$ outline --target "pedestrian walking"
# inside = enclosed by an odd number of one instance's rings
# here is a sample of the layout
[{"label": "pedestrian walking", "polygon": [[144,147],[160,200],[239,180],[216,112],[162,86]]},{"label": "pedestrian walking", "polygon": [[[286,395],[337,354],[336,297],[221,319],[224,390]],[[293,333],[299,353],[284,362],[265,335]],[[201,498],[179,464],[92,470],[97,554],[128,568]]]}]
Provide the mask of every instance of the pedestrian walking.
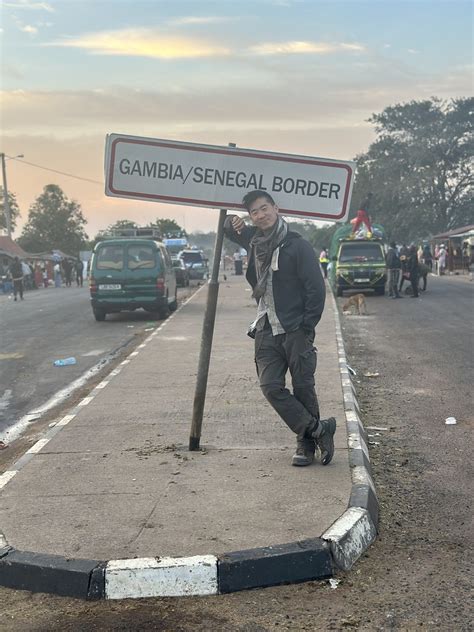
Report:
[{"label": "pedestrian walking", "polygon": [[441,244],[438,251],[438,265],[437,272],[438,270],[438,275],[443,275],[446,267],[446,263],[447,251],[444,245],[445,244]]},{"label": "pedestrian walking", "polygon": [[234,271],[235,275],[243,275],[243,266],[242,255],[239,248],[235,251],[233,256],[234,266]]},{"label": "pedestrian walking", "polygon": [[54,279],[55,287],[57,288],[61,287],[62,283],[61,267],[58,261],[54,266],[53,269],[54,275]]},{"label": "pedestrian walking", "polygon": [[416,246],[414,244],[410,247],[410,251],[407,262],[407,268],[412,289],[412,293],[410,298],[417,298],[419,295],[418,289],[419,279],[419,265]]},{"label": "pedestrian walking", "polygon": [[[328,465],[334,454],[335,417],[321,420],[314,378],[317,363],[316,350],[313,345],[316,327],[324,310],[325,294],[324,281],[312,246],[297,233],[289,230],[287,222],[280,216],[278,207],[274,200],[266,191],[257,190],[246,193],[243,202],[253,226],[248,226],[243,219],[235,215],[228,216],[225,223],[225,235],[248,252],[247,278],[253,290],[253,297],[257,303],[257,316],[249,328],[248,335],[255,339],[255,361],[261,390],[270,404],[297,437],[297,447],[291,463],[296,466],[308,466],[314,461],[316,447],[320,448],[322,465]],[[289,369],[292,381],[293,394],[285,386],[285,376]]]},{"label": "pedestrian walking", "polygon": [[42,270],[42,273],[43,285],[45,289],[49,287],[49,281],[47,267],[45,263],[44,266]]},{"label": "pedestrian walking", "polygon": [[398,287],[401,269],[401,262],[397,251],[395,242],[391,242],[386,256],[386,260],[388,279],[389,297],[396,299],[401,298]]},{"label": "pedestrian walking", "polygon": [[430,269],[426,263],[420,263],[419,266],[419,283],[422,282],[422,286],[418,288],[424,292],[427,290],[427,280],[428,274],[430,271]]},{"label": "pedestrian walking", "polygon": [[24,300],[23,294],[24,290],[24,276],[22,263],[17,255],[15,256],[13,261],[9,268],[9,272],[12,278],[13,283],[14,301],[17,302],[17,296],[19,293],[20,300]]},{"label": "pedestrian walking", "polygon": [[75,266],[75,270],[77,287],[83,287],[83,269],[84,265],[83,263],[80,259],[76,262]]},{"label": "pedestrian walking", "polygon": [[71,262],[67,259],[65,259],[63,263],[63,267],[65,279],[65,283],[66,287],[71,287],[72,281],[72,271],[73,267]]},{"label": "pedestrian walking", "polygon": [[429,270],[432,271],[432,261],[433,259],[431,251],[429,244],[426,241],[423,246],[423,263],[427,266],[428,266]]},{"label": "pedestrian walking", "polygon": [[401,264],[401,269],[399,289],[399,293],[401,293],[403,287],[404,281],[409,278],[409,273],[407,268],[407,264],[409,253],[409,248],[404,243],[399,252],[399,257]]},{"label": "pedestrian walking", "polygon": [[323,273],[325,279],[327,279],[328,273],[328,268],[329,260],[327,250],[327,248],[323,248],[323,249],[320,253],[319,258],[319,262],[321,266]]}]

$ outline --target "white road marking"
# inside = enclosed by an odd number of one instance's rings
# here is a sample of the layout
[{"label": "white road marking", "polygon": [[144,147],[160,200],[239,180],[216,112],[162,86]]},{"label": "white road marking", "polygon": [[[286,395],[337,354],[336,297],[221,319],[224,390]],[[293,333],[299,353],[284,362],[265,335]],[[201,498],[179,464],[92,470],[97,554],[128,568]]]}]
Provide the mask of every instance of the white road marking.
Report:
[{"label": "white road marking", "polygon": [[4,410],[5,412],[8,407],[9,407],[11,398],[12,398],[12,389],[8,389],[4,391],[4,393],[0,399],[0,415],[2,415]]},{"label": "white road marking", "polygon": [[17,472],[16,470],[8,470],[1,475],[0,476],[0,489],[1,489],[14,477]]},{"label": "white road marking", "polygon": [[93,399],[93,396],[88,396],[81,400],[78,404],[78,406],[85,406],[89,404]]},{"label": "white road marking", "polygon": [[28,451],[27,449],[27,453],[34,454],[38,453],[48,442],[49,444],[49,439],[41,439],[35,443]]}]

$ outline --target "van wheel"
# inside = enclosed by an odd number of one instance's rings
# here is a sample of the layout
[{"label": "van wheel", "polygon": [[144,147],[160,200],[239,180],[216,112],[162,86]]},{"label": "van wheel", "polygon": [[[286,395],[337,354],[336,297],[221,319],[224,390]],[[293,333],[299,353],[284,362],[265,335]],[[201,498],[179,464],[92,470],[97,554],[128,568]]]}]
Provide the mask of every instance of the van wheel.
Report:
[{"label": "van wheel", "polygon": [[376,287],[375,290],[375,294],[378,295],[383,296],[385,293],[385,286],[380,286],[382,287]]},{"label": "van wheel", "polygon": [[170,313],[169,306],[167,306],[159,309],[157,313],[160,320],[164,320],[168,317]]},{"label": "van wheel", "polygon": [[168,306],[170,312],[172,312],[176,311],[177,307],[178,307],[177,294],[178,293],[175,293],[175,297],[173,301]]},{"label": "van wheel", "polygon": [[336,288],[336,296],[338,297],[342,297],[343,295],[343,289],[338,286]]},{"label": "van wheel", "polygon": [[95,320],[100,322],[105,321],[106,317],[106,312],[103,310],[93,308],[93,312],[95,319]]}]

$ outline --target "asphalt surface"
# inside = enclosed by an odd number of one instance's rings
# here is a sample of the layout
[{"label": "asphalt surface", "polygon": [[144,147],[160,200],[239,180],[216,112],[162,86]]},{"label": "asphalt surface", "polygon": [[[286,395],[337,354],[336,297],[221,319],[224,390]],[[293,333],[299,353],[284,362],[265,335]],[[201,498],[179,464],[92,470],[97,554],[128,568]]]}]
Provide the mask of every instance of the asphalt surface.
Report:
[{"label": "asphalt surface", "polygon": [[[33,412],[93,367],[118,350],[132,343],[136,335],[151,327],[155,327],[158,321],[154,316],[142,310],[108,315],[105,322],[95,322],[90,305],[88,288],[86,283],[83,288],[72,287],[42,289],[25,292],[25,300],[14,302],[12,297],[0,295],[1,333],[0,362],[0,439],[5,431],[26,414]],[[62,367],[54,367],[54,360],[75,357],[78,364]],[[178,298],[188,293],[188,288],[178,290]]]}]

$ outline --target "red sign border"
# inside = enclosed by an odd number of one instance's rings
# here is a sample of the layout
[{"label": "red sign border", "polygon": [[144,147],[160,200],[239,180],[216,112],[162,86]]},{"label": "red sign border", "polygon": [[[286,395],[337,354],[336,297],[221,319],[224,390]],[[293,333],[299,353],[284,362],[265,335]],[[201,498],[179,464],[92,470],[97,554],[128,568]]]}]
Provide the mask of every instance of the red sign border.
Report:
[{"label": "red sign border", "polygon": [[237,208],[246,210],[242,204],[230,204],[226,202],[218,202],[188,198],[141,193],[115,189],[112,185],[115,160],[116,147],[119,142],[199,152],[258,158],[283,162],[290,162],[340,168],[347,170],[346,188],[343,202],[342,211],[338,216],[320,213],[309,216],[307,211],[302,211],[279,208],[282,214],[310,218],[338,220],[345,216],[353,170],[348,164],[333,162],[325,162],[317,159],[293,157],[284,155],[257,153],[231,148],[196,147],[183,144],[176,144],[172,142],[147,140],[124,137],[117,137],[111,143],[111,156],[107,184],[110,191],[117,195],[132,196],[139,199],[158,200],[219,208]]}]

